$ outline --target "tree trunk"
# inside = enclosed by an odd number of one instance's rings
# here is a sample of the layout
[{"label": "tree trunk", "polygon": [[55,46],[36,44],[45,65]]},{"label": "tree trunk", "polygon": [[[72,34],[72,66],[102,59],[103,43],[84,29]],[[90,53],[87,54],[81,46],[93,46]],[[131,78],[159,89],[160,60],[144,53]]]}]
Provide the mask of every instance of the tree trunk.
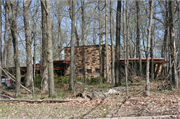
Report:
[{"label": "tree trunk", "polygon": [[[1,61],[2,61],[1,65],[2,67],[6,67],[6,63],[7,57],[6,58],[7,54],[7,50],[8,46],[7,41],[7,33],[6,35],[7,31],[7,22],[8,24],[7,17],[7,8],[8,7],[4,6],[5,12],[5,16],[4,14],[5,18],[5,24],[4,28],[5,26],[4,31],[5,29],[4,34],[4,40],[5,44],[3,52]],[[1,19],[2,19],[2,18],[1,17]],[[0,21],[0,23],[1,23],[1,22]]]},{"label": "tree trunk", "polygon": [[119,86],[121,84],[120,75],[120,61],[119,63],[120,55],[120,31],[121,25],[120,27],[121,19],[121,1],[117,1],[117,6],[116,21],[116,50],[115,54],[116,52],[115,59],[115,65],[116,63],[115,68],[115,86]]},{"label": "tree trunk", "polygon": [[[179,56],[179,61],[178,65],[179,69],[178,68],[179,80],[180,78],[180,70],[179,72],[180,68],[180,40],[179,41],[179,45],[178,43],[179,47],[179,53],[178,58]],[[179,19],[178,25],[178,29],[179,35],[178,34],[179,40],[180,38],[180,21]],[[178,16],[180,20],[180,1],[178,7],[179,5],[179,16]],[[179,87],[180,87],[180,86],[179,85]],[[180,90],[180,89],[179,88],[179,90]]]},{"label": "tree trunk", "polygon": [[139,11],[140,13],[139,5],[139,1],[136,1],[137,15],[137,35],[136,48],[136,58],[139,58],[139,68],[138,66],[139,70],[139,76],[142,76],[142,65],[141,52],[140,47],[141,49],[140,42],[140,27],[139,29],[140,25],[139,22],[140,24],[139,18],[140,20],[140,16]]},{"label": "tree trunk", "polygon": [[106,11],[105,15],[106,13],[105,18],[105,33],[106,31],[105,35],[105,39],[106,53],[106,79],[108,83],[109,81],[109,59],[108,46],[108,4],[107,0],[105,0],[106,7]]},{"label": "tree trunk", "polygon": [[48,47],[47,53],[48,63],[48,83],[49,93],[49,97],[55,96],[54,87],[54,74],[53,59],[53,52],[52,48],[53,50],[52,42],[52,38],[51,27],[51,23],[50,8],[50,1],[48,0],[46,0],[46,6],[48,15],[47,13],[46,16],[47,22],[46,20],[47,28],[47,39],[48,43],[47,47]]},{"label": "tree trunk", "polygon": [[[128,96],[129,95],[128,92],[128,80],[127,67],[128,69],[127,64],[127,41],[126,26],[126,16],[127,18],[126,14],[127,10],[126,12],[127,8],[127,6],[125,6],[125,2],[125,1],[123,1],[123,33],[124,47],[124,57],[125,69],[125,73],[126,87],[126,95]],[[128,0],[126,2],[127,4]]]},{"label": "tree trunk", "polygon": [[178,87],[178,83],[177,68],[176,70],[177,66],[176,68],[177,63],[176,52],[175,38],[174,25],[174,1],[169,1],[170,20],[169,22],[170,24],[170,47],[171,59],[174,60],[174,64],[172,68],[172,80],[173,86],[174,84],[177,89]]},{"label": "tree trunk", "polygon": [[42,74],[41,78],[42,76],[41,83],[42,81],[42,86],[41,88],[43,92],[47,92],[48,90],[48,73],[47,58],[47,48],[48,44],[47,39],[47,26],[46,22],[47,23],[46,13],[45,9],[47,8],[43,8],[46,6],[42,5],[45,3],[45,0],[41,0],[41,6],[42,18],[41,23],[42,21],[42,58],[41,63],[42,73],[40,74]]},{"label": "tree trunk", "polygon": [[69,89],[72,90],[74,89],[74,84],[75,78],[74,80],[75,76],[74,78],[75,71],[74,64],[74,43],[75,29],[75,2],[76,1],[72,0],[72,15],[71,30],[71,51],[70,56],[71,54],[70,59],[71,61],[70,66],[70,80]]},{"label": "tree trunk", "polygon": [[146,89],[145,87],[146,91],[146,95],[149,96],[150,92],[149,93],[150,89],[149,76],[149,65],[150,51],[150,44],[151,46],[150,42],[152,35],[151,36],[152,30],[152,25],[153,11],[153,0],[151,1],[149,1],[150,7],[150,18],[149,23],[148,34],[149,32],[148,36],[147,49],[146,64]]},{"label": "tree trunk", "polygon": [[101,44],[102,40],[102,29],[101,16],[101,12],[100,8],[101,10],[100,6],[100,2],[102,1],[99,0],[98,3],[98,7],[99,11],[98,9],[99,13],[98,12],[99,16],[99,20],[98,18],[99,22],[99,55],[100,59],[99,57],[100,63],[100,84],[102,84],[102,54],[101,50],[102,48]]},{"label": "tree trunk", "polygon": [[111,46],[111,61],[112,59],[111,68],[111,80],[114,85],[114,42],[113,44],[114,40],[113,33],[112,20],[113,20],[112,15],[112,8],[113,10],[112,5],[112,0],[110,0],[110,32]]},{"label": "tree trunk", "polygon": [[85,69],[85,45],[84,32],[85,19],[84,14],[84,7],[85,9],[84,4],[84,0],[81,0],[82,12],[82,36],[83,48],[82,46],[83,50],[82,49],[83,53],[82,51],[83,55],[82,53],[83,59],[83,73],[84,83],[85,81],[85,75],[86,77],[85,72],[86,72]]},{"label": "tree trunk", "polygon": [[12,58],[10,58],[12,55],[12,50],[11,52],[12,46],[12,42],[11,29],[8,29],[9,35],[7,43],[7,56],[5,56],[9,58],[6,58],[6,67],[10,67],[11,65],[11,60],[10,59]]},{"label": "tree trunk", "polygon": [[[0,1],[0,94],[2,94],[2,68],[1,70],[2,66],[2,14],[1,16],[2,12],[1,5],[1,0]],[[1,95],[0,98],[1,100]]]},{"label": "tree trunk", "polygon": [[[33,36],[34,34],[33,38],[34,36],[34,58],[33,62],[34,66],[33,73],[33,77],[34,81],[33,84],[35,87],[36,77],[36,48],[37,34],[37,28],[38,16],[38,12],[39,0],[37,3],[36,13],[36,17],[35,22],[33,18],[34,25],[34,31]],[[33,92],[34,94],[34,90],[33,88]]]},{"label": "tree trunk", "polygon": [[31,3],[31,0],[28,1],[26,0],[23,1],[23,5],[24,11],[23,9],[24,23],[25,31],[26,47],[26,55],[27,53],[26,58],[27,56],[26,61],[27,70],[26,73],[26,81],[25,86],[28,87],[31,85],[32,85],[33,80],[32,77],[33,79],[32,75],[33,77],[32,72],[32,49],[31,45],[32,46],[31,31],[29,25],[29,15],[28,10]]},{"label": "tree trunk", "polygon": [[[20,87],[21,78],[20,71],[20,65],[18,56],[19,52],[18,47],[17,30],[17,8],[18,4],[19,3],[17,3],[13,1],[14,2],[11,2],[12,15],[12,19],[11,20],[13,21],[10,21],[11,25],[11,31],[13,43],[14,51],[14,60],[16,75],[16,97],[20,95],[21,94]],[[13,5],[17,5],[17,6],[15,6]]]}]

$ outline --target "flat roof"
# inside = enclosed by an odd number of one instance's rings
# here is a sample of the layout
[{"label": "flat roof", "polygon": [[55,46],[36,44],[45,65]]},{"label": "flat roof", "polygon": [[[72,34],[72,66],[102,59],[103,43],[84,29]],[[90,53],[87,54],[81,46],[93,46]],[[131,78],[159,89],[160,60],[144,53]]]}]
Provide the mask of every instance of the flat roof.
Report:
[{"label": "flat roof", "polygon": [[[164,58],[153,58],[153,62],[160,63],[166,63],[168,61]],[[128,58],[129,62],[139,62],[139,58],[129,58],[129,60]],[[125,58],[124,60],[124,58],[120,58],[120,62],[123,63],[124,63]],[[141,58],[142,62],[146,62],[146,58]],[[149,62],[151,62],[151,58],[149,58]]]}]

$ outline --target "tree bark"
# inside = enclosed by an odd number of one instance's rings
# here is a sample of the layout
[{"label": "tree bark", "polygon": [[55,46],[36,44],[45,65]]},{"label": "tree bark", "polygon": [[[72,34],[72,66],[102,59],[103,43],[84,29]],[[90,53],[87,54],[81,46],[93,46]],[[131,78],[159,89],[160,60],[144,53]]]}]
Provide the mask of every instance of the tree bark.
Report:
[{"label": "tree bark", "polygon": [[25,86],[28,87],[31,85],[32,85],[33,80],[32,77],[33,79],[32,70],[33,70],[32,67],[32,48],[31,44],[32,46],[31,31],[29,25],[29,15],[28,10],[31,3],[31,0],[28,1],[26,0],[23,1],[23,5],[24,11],[23,9],[24,23],[25,31],[26,47],[26,55],[27,53],[26,58],[27,56],[26,61],[26,65],[27,69],[26,74],[26,81]]},{"label": "tree bark", "polygon": [[127,67],[128,69],[127,64],[127,38],[126,29],[127,31],[126,26],[126,21],[127,17],[126,14],[127,10],[126,12],[127,8],[127,4],[128,0],[126,2],[126,7],[125,5],[125,1],[123,1],[123,33],[124,47],[124,57],[125,69],[125,73],[126,87],[126,95],[128,96],[129,95],[128,92],[128,80]]},{"label": "tree bark", "polygon": [[98,21],[99,19],[99,58],[100,62],[99,60],[100,64],[100,84],[102,84],[102,50],[101,52],[102,48],[101,44],[102,40],[102,25],[101,21],[102,23],[101,19],[101,15],[100,4],[101,0],[99,0],[98,3],[98,9],[99,13],[98,11],[99,17]]},{"label": "tree bark", "polygon": [[14,51],[14,61],[16,73],[16,96],[19,96],[21,94],[20,87],[21,78],[20,71],[20,64],[18,56],[19,52],[18,47],[17,30],[17,11],[18,3],[14,1],[11,1],[12,16],[9,16],[13,19],[10,20],[11,26],[11,31],[13,43]]},{"label": "tree bark", "polygon": [[141,56],[140,43],[140,28],[139,28],[140,26],[139,22],[140,24],[139,18],[140,20],[140,16],[139,11],[140,13],[139,5],[139,1],[136,1],[137,15],[137,35],[136,48],[136,58],[139,58],[139,68],[138,66],[139,70],[139,75],[142,76],[142,61]]},{"label": "tree bark", "polygon": [[178,87],[178,82],[177,69],[176,64],[177,66],[176,50],[175,38],[174,25],[174,1],[169,1],[170,20],[169,22],[170,24],[170,47],[171,59],[174,60],[174,64],[172,68],[172,80],[173,86],[174,84],[177,89]]},{"label": "tree bark", "polygon": [[81,0],[81,5],[82,9],[81,7],[82,11],[82,36],[83,48],[82,46],[83,50],[82,49],[83,53],[82,51],[83,55],[82,53],[83,59],[83,73],[84,83],[85,81],[85,77],[86,77],[85,73],[86,75],[85,66],[85,45],[84,32],[85,21],[85,17],[84,14],[85,16],[84,11],[84,7],[85,9],[84,4],[84,0]]},{"label": "tree bark", "polygon": [[115,68],[115,86],[119,86],[121,84],[120,75],[120,61],[119,63],[120,55],[120,31],[121,25],[120,27],[121,19],[121,1],[117,1],[117,6],[116,21],[116,52],[114,53],[116,53],[115,57],[116,55],[115,60],[115,65],[116,63]]},{"label": "tree bark", "polygon": [[149,1],[150,7],[150,18],[149,22],[148,35],[147,49],[146,64],[146,89],[145,87],[146,91],[146,95],[150,96],[149,95],[150,91],[149,93],[150,89],[149,76],[149,65],[150,51],[150,44],[151,46],[150,42],[152,35],[151,36],[152,30],[152,25],[153,11],[153,0],[151,1]]},{"label": "tree bark", "polygon": [[75,74],[74,76],[75,72],[74,63],[74,43],[75,29],[75,2],[76,1],[72,0],[72,14],[71,29],[71,51],[70,56],[71,54],[70,59],[71,60],[70,67],[70,80],[69,89],[72,90],[74,89],[74,84],[75,78],[74,80],[75,76],[74,78]]},{"label": "tree bark", "polygon": [[111,46],[111,61],[112,59],[111,68],[111,80],[114,85],[114,42],[113,44],[114,40],[113,33],[112,20],[113,20],[112,13],[112,8],[113,10],[112,5],[112,0],[110,0],[110,32]]},{"label": "tree bark", "polygon": [[48,90],[48,73],[47,58],[47,48],[48,44],[47,39],[47,26],[46,22],[47,23],[46,13],[45,9],[47,8],[43,8],[46,6],[42,5],[45,3],[45,0],[41,0],[41,6],[42,18],[41,23],[42,21],[42,58],[41,63],[42,61],[41,69],[42,67],[42,73],[40,74],[42,74],[41,78],[42,76],[41,83],[42,81],[42,86],[41,88],[43,92],[49,91]]},{"label": "tree bark", "polygon": [[[179,41],[178,44],[179,42],[178,46],[179,44],[179,54],[178,55],[179,59],[178,63],[179,61],[178,65],[180,71],[180,69],[180,40]],[[180,39],[180,25],[180,21],[179,19],[178,25],[178,29],[179,35],[178,34],[179,40]],[[180,1],[178,7],[179,5],[179,14],[178,18],[180,19]],[[179,80],[180,78],[180,72],[179,70],[178,72],[179,76]]]},{"label": "tree bark", "polygon": [[105,35],[105,39],[106,53],[106,79],[108,83],[109,81],[109,57],[108,48],[109,50],[108,45],[108,4],[107,0],[105,0],[106,7],[106,11],[105,15],[106,13],[105,18],[105,33],[106,31]]},{"label": "tree bark", "polygon": [[[38,17],[38,13],[39,1],[37,1],[36,16],[35,14],[36,18],[35,16],[36,19],[34,20],[33,18],[34,26],[34,31],[33,35],[34,39],[34,52],[33,65],[34,65],[33,68],[34,66],[33,71],[33,77],[34,81],[33,79],[33,84],[35,87],[36,77],[36,48],[37,34],[37,27]],[[34,90],[33,88],[33,92],[34,94]]]},{"label": "tree bark", "polygon": [[49,93],[49,97],[55,96],[54,87],[54,74],[53,59],[53,52],[52,48],[53,50],[52,41],[51,23],[50,8],[50,1],[48,0],[46,0],[46,5],[48,14],[46,14],[47,23],[46,21],[47,27],[47,39],[48,43],[47,47],[48,45],[48,50],[47,54],[48,58],[48,83]]},{"label": "tree bark", "polygon": [[[2,92],[2,14],[1,16],[2,12],[1,5],[1,0],[0,1],[0,95]],[[1,100],[1,95],[0,98]]]}]

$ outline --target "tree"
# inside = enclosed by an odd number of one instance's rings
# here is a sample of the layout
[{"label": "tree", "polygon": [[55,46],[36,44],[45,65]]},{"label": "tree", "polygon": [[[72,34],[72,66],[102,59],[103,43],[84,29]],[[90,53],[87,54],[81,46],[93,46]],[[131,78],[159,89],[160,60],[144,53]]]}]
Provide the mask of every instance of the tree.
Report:
[{"label": "tree", "polygon": [[[33,69],[33,78],[35,83],[36,78],[35,75],[36,76],[36,46],[37,44],[36,44],[36,41],[37,41],[37,22],[38,22],[38,7],[39,7],[39,1],[37,1],[37,8],[36,8],[36,12],[35,15],[36,17],[35,17],[35,21],[33,17],[33,23],[35,24],[33,25],[34,32],[33,32],[33,38],[34,38],[34,57],[33,57],[33,67],[35,68]],[[34,84],[36,84],[34,83]],[[34,91],[33,92],[34,92]]]},{"label": "tree", "polygon": [[113,31],[112,22],[113,18],[112,13],[112,0],[110,0],[110,32],[111,46],[111,58],[112,62],[111,67],[111,78],[113,85],[114,83],[114,45],[113,41],[114,43]]},{"label": "tree", "polygon": [[125,68],[125,72],[126,86],[126,95],[128,96],[129,95],[128,92],[128,75],[127,68],[128,70],[127,63],[128,65],[127,58],[127,42],[128,38],[127,40],[128,35],[127,37],[127,31],[126,26],[127,28],[126,24],[127,16],[126,17],[127,13],[126,15],[128,4],[128,0],[126,1],[126,5],[125,6],[125,1],[123,1],[123,33],[124,47],[124,58]]},{"label": "tree", "polygon": [[[12,15],[10,12],[10,16],[9,20],[11,27],[11,31],[13,43],[14,53],[14,62],[15,66],[16,78],[16,96],[19,96],[21,94],[20,87],[21,78],[20,71],[20,64],[18,56],[19,53],[18,46],[17,30],[17,8],[19,4],[19,2],[13,1],[10,2],[12,13]],[[9,7],[10,9],[10,6]]]},{"label": "tree", "polygon": [[120,61],[119,63],[120,55],[120,31],[121,25],[120,27],[121,19],[121,1],[117,1],[117,6],[116,21],[116,50],[115,54],[116,52],[115,57],[116,55],[115,60],[115,64],[116,62],[115,69],[115,86],[119,86],[121,84],[120,75]]},{"label": "tree", "polygon": [[137,16],[137,34],[136,47],[136,58],[139,58],[139,74],[141,77],[142,73],[142,63],[141,56],[141,52],[140,47],[141,49],[140,42],[140,27],[139,29],[140,25],[139,23],[140,23],[139,19],[140,21],[140,16],[139,11],[140,13],[139,5],[139,1],[136,1]]},{"label": "tree", "polygon": [[101,11],[100,4],[101,0],[99,0],[98,3],[98,8],[99,14],[98,12],[99,17],[98,21],[99,19],[99,58],[100,62],[99,60],[100,64],[100,84],[102,84],[102,54],[101,50],[102,48],[101,44],[102,40],[102,25],[101,21],[102,23],[101,18]]},{"label": "tree", "polygon": [[[48,85],[49,97],[51,97],[55,96],[54,87],[54,75],[53,58],[53,53],[52,48],[53,50],[52,43],[52,35],[51,31],[52,32],[51,28],[50,9],[50,4],[49,0],[41,0],[42,14],[42,24],[43,28],[42,35],[45,41],[43,41],[43,46],[45,49],[44,48],[47,57],[43,57],[43,60],[48,60],[46,61],[42,61],[45,62],[45,66],[47,63],[47,66],[45,68],[46,72],[44,70],[43,75],[43,79],[45,73],[48,72],[46,75],[48,75]],[[45,50],[46,48],[47,46],[47,50]]]},{"label": "tree", "polygon": [[75,79],[73,78],[75,78],[74,75],[75,72],[73,71],[75,70],[74,67],[74,43],[75,29],[75,2],[76,1],[72,0],[72,14],[71,29],[71,51],[70,56],[71,54],[70,59],[71,60],[70,67],[70,80],[69,89],[72,90],[75,88],[74,85],[74,83]]},{"label": "tree", "polygon": [[24,22],[25,31],[26,47],[26,54],[27,54],[26,58],[27,56],[26,61],[27,70],[26,73],[26,84],[25,82],[26,87],[29,87],[32,83],[33,82],[32,79],[33,81],[32,76],[33,76],[32,73],[32,49],[31,45],[32,46],[31,31],[29,25],[29,15],[28,10],[31,3],[31,0],[27,1],[29,0],[24,0],[23,2],[23,6],[24,10],[23,8]]},{"label": "tree", "polygon": [[84,32],[85,21],[85,17],[84,14],[85,16],[84,11],[84,7],[85,9],[84,4],[84,0],[81,0],[81,5],[82,9],[81,7],[82,11],[82,36],[83,48],[82,46],[83,50],[82,49],[83,53],[82,51],[83,55],[82,54],[83,58],[83,73],[84,83],[85,81],[85,45]]},{"label": "tree", "polygon": [[108,16],[108,4],[107,0],[105,0],[106,7],[106,11],[105,15],[106,13],[105,18],[105,33],[106,31],[105,35],[105,39],[106,53],[106,79],[108,83],[109,81],[109,59],[107,58],[109,58],[108,54],[109,56],[108,51],[108,18],[107,20]]},{"label": "tree", "polygon": [[173,61],[174,61],[172,69],[172,80],[173,86],[174,84],[177,89],[178,87],[178,79],[176,65],[177,65],[176,50],[175,36],[174,25],[174,1],[169,1],[169,10],[170,14],[169,12],[170,17],[169,15],[170,19],[169,17],[170,29],[170,54],[171,52],[170,56],[172,60]]},{"label": "tree", "polygon": [[[1,0],[0,1],[0,95],[2,92],[1,93],[2,89],[2,15],[1,17],[2,11],[1,4]],[[1,99],[1,95],[0,97]]]},{"label": "tree", "polygon": [[54,87],[54,74],[53,59],[53,53],[52,48],[53,50],[52,42],[52,38],[51,27],[51,23],[50,8],[50,4],[49,0],[46,0],[47,9],[47,13],[48,13],[46,17],[47,17],[47,24],[46,22],[47,26],[47,33],[48,49],[48,53],[47,51],[48,55],[47,54],[48,58],[48,83],[49,93],[49,97],[55,96]]},{"label": "tree", "polygon": [[42,18],[41,20],[42,24],[41,22],[42,26],[42,61],[41,59],[42,73],[41,88],[41,89],[43,92],[48,91],[48,73],[47,58],[47,48],[48,44],[47,39],[47,24],[46,24],[47,22],[46,13],[47,15],[46,11],[45,0],[41,0],[41,6]]},{"label": "tree", "polygon": [[151,1],[149,1],[150,7],[150,18],[149,22],[148,35],[147,49],[146,64],[146,89],[145,87],[146,91],[146,95],[149,96],[150,92],[149,93],[150,89],[149,76],[149,66],[150,52],[150,46],[151,44],[150,43],[152,35],[151,32],[152,34],[152,25],[153,11],[153,0]]}]

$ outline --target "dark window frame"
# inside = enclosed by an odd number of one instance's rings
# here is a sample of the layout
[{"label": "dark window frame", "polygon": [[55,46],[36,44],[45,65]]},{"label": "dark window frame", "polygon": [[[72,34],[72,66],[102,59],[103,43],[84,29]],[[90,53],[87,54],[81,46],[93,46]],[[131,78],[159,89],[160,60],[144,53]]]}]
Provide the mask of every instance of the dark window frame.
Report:
[{"label": "dark window frame", "polygon": [[83,69],[80,69],[79,72],[81,74],[83,74],[84,73]]},{"label": "dark window frame", "polygon": [[100,74],[100,69],[95,69],[96,73],[96,74]]},{"label": "dark window frame", "polygon": [[90,74],[92,74],[92,69],[87,69],[87,73]]}]

